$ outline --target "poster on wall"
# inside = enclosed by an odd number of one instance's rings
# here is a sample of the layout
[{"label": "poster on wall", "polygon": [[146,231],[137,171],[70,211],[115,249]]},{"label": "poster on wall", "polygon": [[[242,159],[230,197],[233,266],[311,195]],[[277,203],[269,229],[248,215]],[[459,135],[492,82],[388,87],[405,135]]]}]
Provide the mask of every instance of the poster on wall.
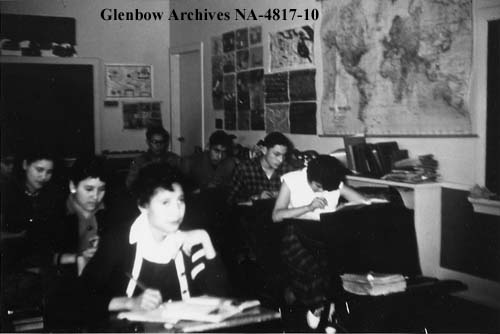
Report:
[{"label": "poster on wall", "polygon": [[154,126],[162,126],[161,107],[161,101],[146,101],[142,102],[122,102],[123,122],[123,129],[130,129],[134,130],[139,129],[143,129]]},{"label": "poster on wall", "polygon": [[263,67],[263,50],[262,46],[257,46],[259,47],[254,47],[249,49],[249,67],[252,68]]},{"label": "poster on wall", "polygon": [[265,86],[265,103],[274,103],[287,102],[289,101],[288,92],[288,72],[281,72],[283,73],[267,74],[264,76]]},{"label": "poster on wall", "polygon": [[277,131],[285,133],[290,133],[289,112],[289,104],[266,104],[265,119],[266,130],[269,134],[269,132]]},{"label": "poster on wall", "polygon": [[211,47],[212,52],[212,56],[218,56],[222,54],[223,52],[223,47],[222,36],[216,36],[211,38],[211,43],[212,49]]},{"label": "poster on wall", "polygon": [[223,80],[224,102],[224,128],[227,130],[236,130],[236,82],[234,74],[227,74],[229,75],[224,75]]},{"label": "poster on wall", "polygon": [[219,56],[212,56],[212,101],[214,110],[219,110],[223,109],[223,63],[224,59],[223,56],[217,55]]},{"label": "poster on wall", "polygon": [[290,132],[296,134],[316,134],[316,103],[306,102],[302,102],[298,103],[291,103],[290,106],[289,116],[290,120]]},{"label": "poster on wall", "polygon": [[153,76],[152,72],[153,70],[151,65],[137,65],[115,64],[105,64],[105,80],[106,98],[138,98],[153,97],[152,76]]},{"label": "poster on wall", "polygon": [[[362,133],[369,135],[454,135],[471,134],[472,126],[468,100],[472,67],[473,37],[472,0],[414,2],[410,0],[380,2],[376,7],[369,1],[338,0],[323,2],[323,19],[320,31],[321,37],[324,78],[323,95],[320,110],[324,134],[343,135]],[[353,13],[346,17],[345,12]]]},{"label": "poster on wall", "polygon": [[212,68],[212,103],[214,111],[224,109],[224,129],[229,130],[263,130],[265,126],[264,117],[263,60],[262,29],[259,25],[227,32],[211,38]]},{"label": "poster on wall", "polygon": [[249,41],[250,45],[254,45],[261,44],[262,40],[262,27],[260,26],[256,26],[254,27],[250,27],[249,30]]},{"label": "poster on wall", "polygon": [[247,50],[241,50],[236,52],[236,70],[239,71],[245,70],[248,69],[249,65],[249,51]]},{"label": "poster on wall", "polygon": [[289,92],[291,101],[316,101],[316,92],[315,85],[316,87],[315,76],[315,69],[307,69],[309,70],[290,71],[289,76]]},{"label": "poster on wall", "polygon": [[236,49],[244,49],[248,47],[248,28],[244,28],[242,29],[236,30],[235,39]]},{"label": "poster on wall", "polygon": [[270,57],[271,55],[270,70],[273,71],[301,67],[312,66],[314,63],[314,29],[310,26],[302,26],[302,27],[278,32],[270,34]]}]

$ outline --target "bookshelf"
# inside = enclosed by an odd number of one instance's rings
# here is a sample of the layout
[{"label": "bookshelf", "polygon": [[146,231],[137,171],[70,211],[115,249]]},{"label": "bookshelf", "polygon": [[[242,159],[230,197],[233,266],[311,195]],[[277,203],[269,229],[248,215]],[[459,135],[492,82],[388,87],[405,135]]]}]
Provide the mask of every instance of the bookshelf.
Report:
[{"label": "bookshelf", "polygon": [[413,184],[383,180],[379,179],[355,176],[347,176],[348,184],[354,187],[364,186],[377,187],[394,187],[398,190],[402,197],[406,207],[414,211],[414,220],[421,268],[423,275],[433,277],[438,277],[440,266],[441,232],[441,183],[429,183]]}]

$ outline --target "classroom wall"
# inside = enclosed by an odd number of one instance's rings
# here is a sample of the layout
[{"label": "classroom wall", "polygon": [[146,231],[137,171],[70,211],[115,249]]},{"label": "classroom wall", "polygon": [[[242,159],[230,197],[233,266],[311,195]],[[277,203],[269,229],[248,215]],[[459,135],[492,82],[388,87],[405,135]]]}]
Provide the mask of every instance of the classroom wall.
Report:
[{"label": "classroom wall", "polygon": [[[477,102],[472,98],[471,112],[473,116],[473,128],[478,137],[434,138],[425,137],[415,138],[386,138],[380,137],[367,139],[371,142],[396,140],[402,149],[408,149],[411,157],[432,153],[439,162],[442,178],[448,182],[470,185],[477,183],[484,184],[484,161],[484,115],[475,116]],[[171,46],[178,46],[202,41],[205,46],[204,66],[205,88],[205,133],[207,137],[215,128],[215,117],[223,118],[223,113],[215,112],[212,107],[211,90],[211,75],[210,38],[225,32],[248,26],[262,25],[263,29],[264,61],[264,72],[269,73],[269,56],[268,52],[269,33],[303,25],[312,22],[299,19],[292,21],[237,21],[233,19],[229,21],[206,21],[202,22],[184,21],[171,21],[170,38]],[[256,11],[262,12],[269,7],[276,8],[297,8],[297,10],[317,8],[321,9],[321,1],[311,0],[275,0],[271,2],[267,0],[255,0],[251,1],[241,0],[230,1],[220,0],[203,1],[199,0],[171,0],[171,8],[179,11],[183,11],[206,8],[213,11],[232,11],[236,8],[252,8]],[[289,135],[298,149],[314,149],[322,153],[328,153],[343,146],[343,140],[339,137],[320,137],[316,135]],[[315,58],[317,73],[316,83],[318,99],[318,105],[321,100],[322,90],[322,60],[319,39],[319,30],[320,24],[318,20],[315,24]],[[233,131],[238,137],[238,141],[246,145],[253,145],[265,135],[265,131]],[[475,7],[495,5],[491,0],[473,2]],[[322,130],[318,126],[318,134]]]},{"label": "classroom wall", "polygon": [[[0,6],[2,13],[54,16],[72,17],[76,19],[77,57],[87,57],[100,58],[103,64],[108,63],[139,64],[153,64],[154,100],[159,100],[163,102],[162,111],[163,123],[166,128],[170,128],[169,73],[169,67],[168,53],[170,33],[168,21],[164,20],[158,22],[120,21],[103,21],[100,16],[102,8],[115,8],[119,10],[133,10],[137,8],[143,11],[151,10],[168,12],[170,2],[163,0],[134,1],[129,0],[83,1],[79,0],[25,0],[21,1],[1,1]],[[144,130],[123,130],[123,125],[121,108],[105,108],[100,102],[101,140],[101,150],[119,151],[130,150],[141,150],[146,148]],[[104,99],[104,82],[102,88],[102,96]]]}]

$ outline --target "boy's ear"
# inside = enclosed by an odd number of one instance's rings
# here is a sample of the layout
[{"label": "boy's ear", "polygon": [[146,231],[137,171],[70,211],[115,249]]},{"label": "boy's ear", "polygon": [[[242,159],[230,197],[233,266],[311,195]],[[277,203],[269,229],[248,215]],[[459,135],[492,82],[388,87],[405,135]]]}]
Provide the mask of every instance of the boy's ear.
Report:
[{"label": "boy's ear", "polygon": [[28,166],[28,164],[26,160],[23,160],[22,165],[23,170],[27,170]]}]

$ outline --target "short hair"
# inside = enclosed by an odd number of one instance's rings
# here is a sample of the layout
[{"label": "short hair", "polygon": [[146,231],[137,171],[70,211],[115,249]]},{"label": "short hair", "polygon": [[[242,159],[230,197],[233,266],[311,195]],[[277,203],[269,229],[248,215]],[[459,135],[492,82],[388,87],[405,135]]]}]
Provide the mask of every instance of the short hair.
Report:
[{"label": "short hair", "polygon": [[72,166],[70,170],[69,176],[70,180],[77,186],[82,180],[89,178],[98,178],[102,181],[106,183],[109,177],[109,172],[106,167],[105,160],[104,156],[83,156],[76,159]]},{"label": "short hair", "polygon": [[321,184],[323,189],[327,191],[337,190],[341,182],[345,182],[346,175],[349,174],[349,170],[337,159],[333,157],[326,155],[319,155],[317,158],[313,159],[308,163],[307,170],[307,178],[309,182],[317,182]]},{"label": "short hair", "polygon": [[170,139],[170,135],[168,131],[166,130],[161,126],[152,126],[154,127],[149,127],[146,132],[146,137],[149,142],[153,136],[156,135],[161,135],[166,138],[167,143],[168,143]]},{"label": "short hair", "polygon": [[155,195],[158,189],[162,188],[166,190],[173,191],[173,184],[177,183],[183,186],[185,182],[182,173],[177,169],[163,162],[149,164],[140,169],[137,177],[131,187],[132,193],[136,199],[139,206],[143,207],[150,202],[151,198]]},{"label": "short hair", "polygon": [[291,141],[284,135],[280,132],[271,132],[264,138],[263,143],[264,146],[269,149],[277,145],[279,145],[287,147],[288,151],[292,150],[293,149],[293,145]]},{"label": "short hair", "polygon": [[232,145],[232,137],[226,133],[227,132],[220,130],[218,130],[211,134],[209,138],[209,144],[211,147],[214,146],[221,145],[227,148],[228,150]]}]

